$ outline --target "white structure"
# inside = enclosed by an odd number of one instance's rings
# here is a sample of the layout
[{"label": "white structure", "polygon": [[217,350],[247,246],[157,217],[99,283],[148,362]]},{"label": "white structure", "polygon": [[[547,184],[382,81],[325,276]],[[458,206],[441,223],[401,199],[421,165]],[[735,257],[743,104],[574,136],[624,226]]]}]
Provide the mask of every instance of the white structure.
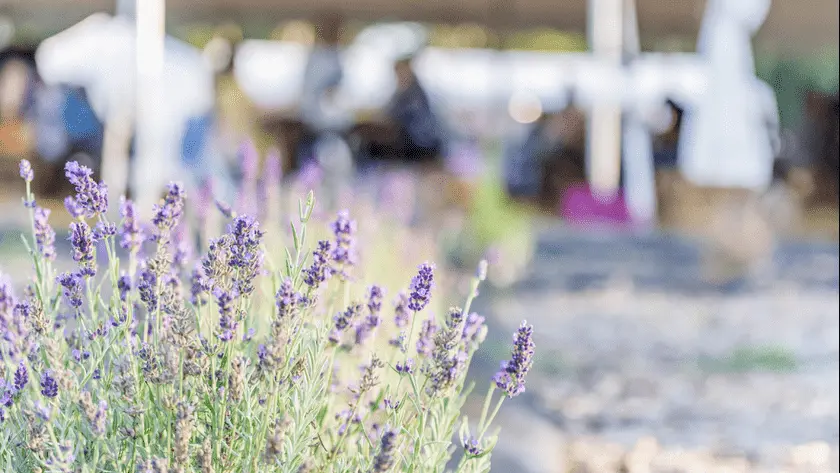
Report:
[{"label": "white structure", "polygon": [[686,178],[697,185],[713,187],[732,187],[765,190],[771,182],[773,157],[773,135],[777,133],[778,113],[773,93],[766,84],[755,78],[751,38],[763,22],[770,8],[770,0],[709,0],[698,42],[698,55],[705,62],[708,87],[698,98],[695,106],[688,108],[683,125],[679,152],[681,169]]},{"label": "white structure", "polygon": [[[36,60],[39,73],[47,84],[66,84],[85,88],[92,108],[106,127],[105,146],[103,153],[103,178],[110,186],[114,203],[127,183],[127,149],[132,130],[138,125],[138,157],[132,183],[138,195],[138,208],[145,212],[151,211],[151,203],[156,202],[165,182],[176,177],[179,168],[182,139],[187,121],[211,111],[214,101],[214,92],[212,72],[199,51],[169,36],[156,46],[155,31],[162,32],[162,25],[154,23],[159,11],[146,12],[142,7],[138,12],[138,20],[151,25],[151,47],[137,46],[137,30],[133,20],[101,13],[92,15],[66,30],[44,41],[37,50]],[[137,101],[138,87],[143,97]],[[143,70],[138,82],[138,68]]]}]

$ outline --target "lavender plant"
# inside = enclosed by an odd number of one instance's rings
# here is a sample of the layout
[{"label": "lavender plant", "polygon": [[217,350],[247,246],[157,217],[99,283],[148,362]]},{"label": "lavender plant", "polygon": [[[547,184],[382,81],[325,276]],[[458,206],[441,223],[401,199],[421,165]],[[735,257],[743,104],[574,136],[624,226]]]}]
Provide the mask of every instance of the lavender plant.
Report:
[{"label": "lavender plant", "polygon": [[396,281],[392,305],[382,284],[364,286],[356,279],[365,262],[355,254],[357,223],[344,211],[332,223],[333,237],[308,248],[306,236],[315,203],[311,192],[300,206],[283,266],[276,267],[262,226],[252,216],[228,213],[229,227],[193,262],[179,239],[186,198],[183,187],[174,182],[155,210],[150,232],[145,233],[131,201],[122,200],[120,223],[107,220],[107,188],[93,180],[90,169],[69,162],[66,174],[77,190],[65,203],[73,218],[69,231],[74,269],[58,275],[53,267],[55,234],[48,222],[49,212],[37,206],[29,186],[34,178],[30,164],[22,160],[20,170],[26,186],[24,202],[32,220],[32,235],[25,239],[35,272],[18,298],[9,282],[0,277],[0,469],[12,472],[284,472],[444,472],[455,455],[457,472],[487,472],[498,433],[489,430],[504,400],[522,393],[533,355],[532,328],[524,323],[515,335],[512,356],[491,381],[481,417],[474,431],[460,411],[473,386],[466,386],[466,370],[486,334],[483,317],[469,311],[479,285],[486,278],[486,263],[481,264],[464,303],[439,320],[428,310],[437,282],[434,265],[423,262],[412,281]]}]

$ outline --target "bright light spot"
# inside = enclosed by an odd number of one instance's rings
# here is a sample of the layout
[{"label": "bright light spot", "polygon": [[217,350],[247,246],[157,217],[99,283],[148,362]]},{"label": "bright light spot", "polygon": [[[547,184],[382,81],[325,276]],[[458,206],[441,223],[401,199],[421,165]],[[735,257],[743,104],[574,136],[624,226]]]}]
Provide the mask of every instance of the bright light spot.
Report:
[{"label": "bright light spot", "polygon": [[512,118],[516,121],[523,124],[532,123],[539,119],[542,113],[542,105],[539,97],[531,93],[523,92],[516,92],[511,96],[508,107],[509,112]]}]

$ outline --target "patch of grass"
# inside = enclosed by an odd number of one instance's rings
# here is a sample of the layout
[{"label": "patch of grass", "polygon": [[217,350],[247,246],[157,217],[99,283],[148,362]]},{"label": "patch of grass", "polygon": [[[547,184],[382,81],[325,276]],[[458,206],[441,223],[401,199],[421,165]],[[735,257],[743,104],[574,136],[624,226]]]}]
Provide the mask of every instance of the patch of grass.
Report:
[{"label": "patch of grass", "polygon": [[777,346],[743,346],[735,349],[730,355],[719,358],[705,358],[700,360],[700,367],[706,371],[721,372],[734,372],[738,373],[762,371],[767,372],[787,372],[794,371],[798,364],[795,354],[783,347]]}]

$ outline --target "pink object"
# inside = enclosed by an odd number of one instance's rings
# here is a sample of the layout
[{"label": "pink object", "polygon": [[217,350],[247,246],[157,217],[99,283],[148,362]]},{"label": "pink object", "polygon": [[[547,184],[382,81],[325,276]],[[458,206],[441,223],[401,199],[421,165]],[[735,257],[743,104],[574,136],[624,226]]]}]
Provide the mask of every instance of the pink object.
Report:
[{"label": "pink object", "polygon": [[569,188],[562,198],[560,214],[570,225],[586,227],[612,227],[625,228],[630,227],[633,223],[625,202],[624,197],[621,192],[611,197],[599,198],[595,196],[587,185],[577,185]]}]

